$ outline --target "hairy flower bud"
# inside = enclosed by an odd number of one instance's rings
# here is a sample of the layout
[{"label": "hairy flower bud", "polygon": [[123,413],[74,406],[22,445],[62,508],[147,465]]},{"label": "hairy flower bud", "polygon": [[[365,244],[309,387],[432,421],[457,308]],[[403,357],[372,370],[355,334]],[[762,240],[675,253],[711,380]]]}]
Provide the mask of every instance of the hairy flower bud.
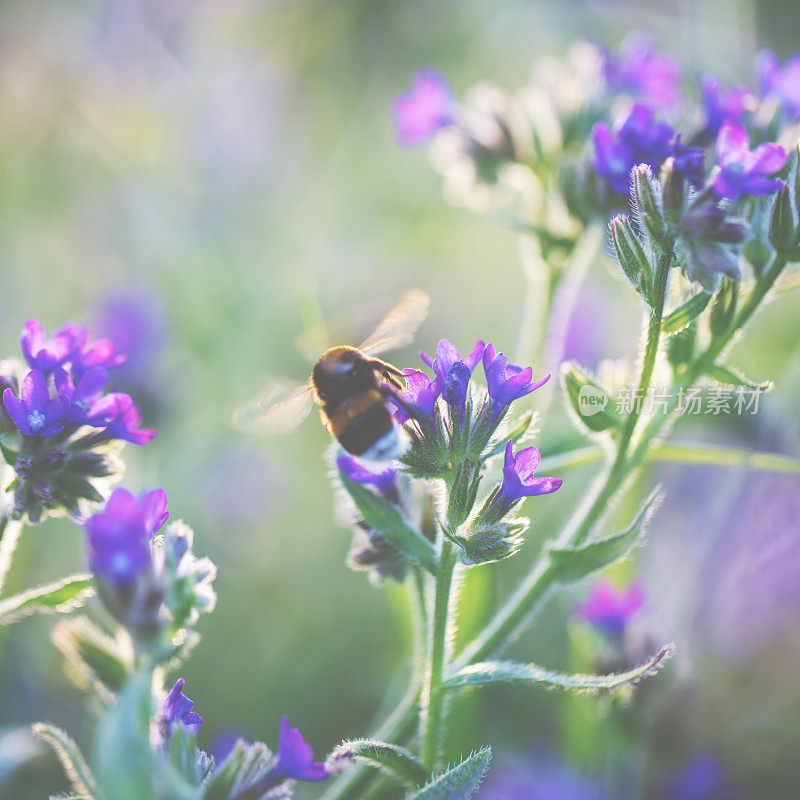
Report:
[{"label": "hairy flower bud", "polygon": [[640,241],[627,216],[617,216],[611,221],[609,230],[616,260],[633,287],[647,303],[651,303],[652,287],[652,268]]},{"label": "hairy flower bud", "polygon": [[796,224],[789,185],[784,182],[776,195],[771,217],[769,235],[769,240],[778,252],[792,251],[797,245],[800,238],[800,232]]},{"label": "hairy flower bud", "polygon": [[597,433],[619,427],[620,419],[614,408],[609,402],[609,394],[601,386],[575,364],[571,362],[565,362],[562,366],[562,378],[568,399],[573,410],[583,425],[590,430]]},{"label": "hairy flower bud", "polygon": [[654,178],[651,167],[645,163],[635,166],[632,172],[632,184],[633,192],[632,197],[637,217],[643,230],[647,232],[655,244],[659,245],[663,244],[667,229],[661,202],[661,187]]}]

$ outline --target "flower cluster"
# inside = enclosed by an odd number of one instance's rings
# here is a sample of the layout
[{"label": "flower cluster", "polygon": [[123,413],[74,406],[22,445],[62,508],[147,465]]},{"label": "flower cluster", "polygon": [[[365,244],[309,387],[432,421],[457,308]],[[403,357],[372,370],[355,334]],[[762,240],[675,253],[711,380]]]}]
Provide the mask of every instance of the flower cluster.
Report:
[{"label": "flower cluster", "polygon": [[[514,448],[514,442],[524,435],[532,419],[528,414],[509,436],[504,435],[506,418],[512,404],[541,387],[550,377],[534,380],[533,369],[513,364],[491,344],[480,341],[464,356],[449,340],[441,339],[433,356],[419,354],[428,369],[404,369],[405,385],[401,391],[391,387],[390,403],[397,423],[403,425],[412,443],[398,463],[378,468],[341,453],[337,459],[338,477],[351,495],[354,483],[372,487],[374,493],[417,525],[430,542],[437,537],[423,522],[435,515],[432,492],[414,493],[410,477],[443,480],[447,490],[446,535],[461,548],[461,561],[468,565],[497,560],[514,554],[522,544],[521,535],[527,527],[527,520],[509,518],[510,512],[523,498],[555,492],[561,485],[560,479],[535,476],[541,457],[536,447]],[[349,521],[357,527],[357,542],[349,557],[351,566],[369,569],[373,579],[389,576],[399,578],[404,574],[406,558],[390,537],[355,512]],[[502,482],[491,491],[479,511],[472,513],[487,463],[503,453]],[[472,378],[479,364],[483,366],[486,387],[479,387]]]},{"label": "flower cluster", "polygon": [[120,466],[114,455],[114,443],[129,442],[140,446],[155,437],[155,431],[142,429],[139,409],[128,394],[106,390],[111,371],[125,360],[107,339],[89,343],[87,327],[66,324],[47,339],[40,322],[32,319],[24,324],[21,339],[22,351],[28,370],[15,362],[3,362],[0,380],[4,413],[0,418],[0,433],[3,437],[3,455],[15,472],[13,516],[37,523],[45,513],[65,509],[75,516],[81,516],[81,503],[103,499],[103,480],[119,474]]},{"label": "flower cluster", "polygon": [[196,558],[192,552],[193,535],[191,529],[179,520],[168,525],[167,496],[162,488],[147,492],[137,498],[124,488],[116,488],[103,509],[90,517],[85,524],[89,554],[89,566],[95,578],[100,596],[109,612],[141,641],[158,644],[161,637],[168,645],[178,632],[194,624],[199,614],[213,610],[216,598],[212,586],[217,570],[210,560]]}]

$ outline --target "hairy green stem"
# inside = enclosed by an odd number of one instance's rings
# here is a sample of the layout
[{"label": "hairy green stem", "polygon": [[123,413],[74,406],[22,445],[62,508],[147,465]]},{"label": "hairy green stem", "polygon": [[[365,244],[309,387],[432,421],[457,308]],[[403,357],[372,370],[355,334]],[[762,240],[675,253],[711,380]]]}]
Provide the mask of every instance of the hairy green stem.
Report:
[{"label": "hairy green stem", "polygon": [[453,546],[448,539],[443,537],[438,569],[435,579],[435,586],[433,610],[429,618],[429,642],[425,681],[422,699],[422,734],[421,757],[424,766],[431,772],[436,768],[439,754],[445,707],[445,693],[441,691],[448,657],[448,634],[451,587],[456,558]]},{"label": "hairy green stem", "polygon": [[19,541],[23,526],[21,522],[8,519],[4,514],[0,518],[0,594],[2,594],[3,587],[8,573],[11,567],[13,555]]}]

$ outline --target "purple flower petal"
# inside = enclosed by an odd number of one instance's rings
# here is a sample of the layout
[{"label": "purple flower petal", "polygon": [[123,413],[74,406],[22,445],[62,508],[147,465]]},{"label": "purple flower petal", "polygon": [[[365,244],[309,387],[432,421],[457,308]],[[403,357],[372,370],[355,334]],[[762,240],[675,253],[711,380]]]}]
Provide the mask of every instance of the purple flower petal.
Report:
[{"label": "purple flower petal", "polygon": [[283,716],[280,726],[279,744],[276,771],[281,775],[294,779],[315,782],[325,781],[331,775],[323,762],[313,762],[313,751],[310,745],[305,742],[299,730],[291,727],[288,716]]}]

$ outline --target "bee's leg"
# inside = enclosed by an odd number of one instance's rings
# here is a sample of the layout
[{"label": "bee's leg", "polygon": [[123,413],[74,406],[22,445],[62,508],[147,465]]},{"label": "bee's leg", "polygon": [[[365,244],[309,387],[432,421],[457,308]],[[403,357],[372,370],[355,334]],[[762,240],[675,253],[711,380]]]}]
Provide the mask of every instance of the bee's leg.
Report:
[{"label": "bee's leg", "polygon": [[415,419],[417,416],[418,412],[414,405],[409,403],[395,392],[390,386],[381,386],[380,391],[386,401],[390,399],[406,413],[410,418]]},{"label": "bee's leg", "polygon": [[402,380],[404,376],[402,370],[389,363],[377,358],[367,359],[367,363],[382,375],[391,385],[400,390],[404,388]]}]

